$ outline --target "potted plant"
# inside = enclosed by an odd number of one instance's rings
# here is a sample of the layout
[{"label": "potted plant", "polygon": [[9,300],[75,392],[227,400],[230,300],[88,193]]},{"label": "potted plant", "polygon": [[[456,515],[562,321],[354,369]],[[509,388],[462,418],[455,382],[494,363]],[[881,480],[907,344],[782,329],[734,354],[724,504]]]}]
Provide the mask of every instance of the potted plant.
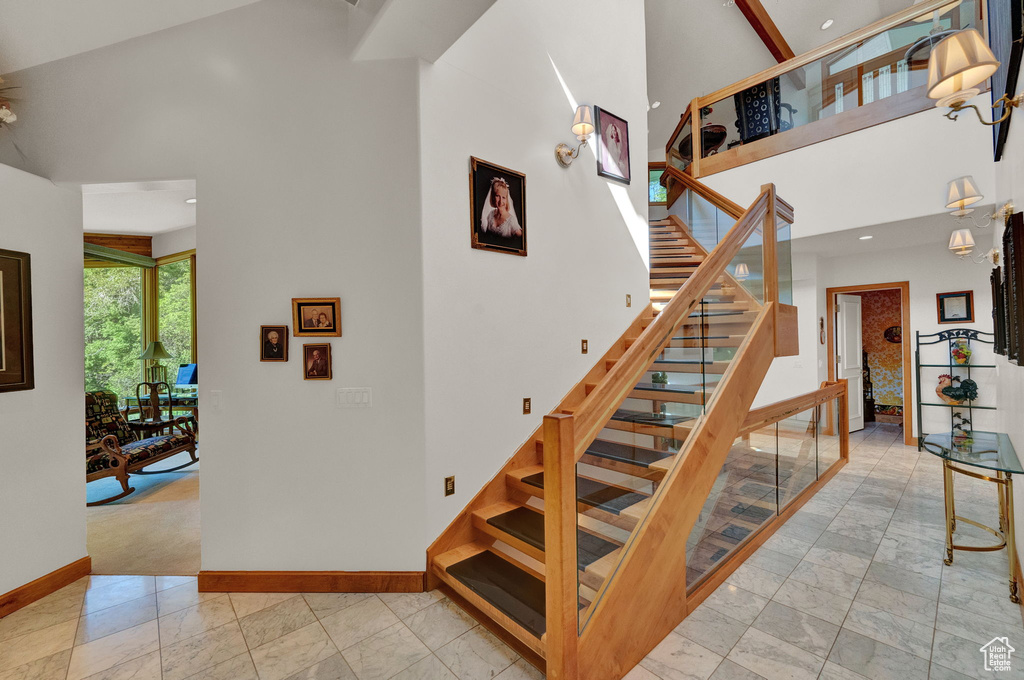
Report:
[{"label": "potted plant", "polygon": [[667,387],[668,381],[668,377],[667,372],[653,372],[651,381],[653,385],[664,388]]}]

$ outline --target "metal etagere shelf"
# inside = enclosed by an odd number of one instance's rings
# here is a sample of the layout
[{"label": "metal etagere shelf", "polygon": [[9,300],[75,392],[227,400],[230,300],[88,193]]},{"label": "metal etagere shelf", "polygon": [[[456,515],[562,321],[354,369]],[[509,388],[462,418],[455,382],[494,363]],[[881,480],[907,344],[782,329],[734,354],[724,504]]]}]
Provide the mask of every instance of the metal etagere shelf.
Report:
[{"label": "metal etagere shelf", "polygon": [[[922,369],[936,368],[945,369],[955,382],[961,383],[965,380],[972,380],[972,370],[985,369],[994,369],[996,365],[989,363],[975,363],[970,360],[963,364],[956,363],[953,357],[953,348],[964,341],[969,348],[974,344],[994,345],[994,334],[967,328],[955,328],[932,334],[923,334],[916,331],[916,346],[915,350],[917,411],[919,435],[918,440],[918,450],[922,449],[924,439],[929,433],[925,431],[925,422],[923,418],[924,407],[944,408],[949,411],[950,433],[957,430],[970,432],[977,427],[973,424],[975,417],[973,411],[995,411],[997,406],[983,406],[969,400],[959,404],[940,403],[933,390],[929,389],[926,396],[922,383]],[[943,344],[947,345],[946,358],[948,363],[922,363],[922,347]],[[977,352],[972,348],[972,360]],[[940,376],[936,372],[935,379]]]}]

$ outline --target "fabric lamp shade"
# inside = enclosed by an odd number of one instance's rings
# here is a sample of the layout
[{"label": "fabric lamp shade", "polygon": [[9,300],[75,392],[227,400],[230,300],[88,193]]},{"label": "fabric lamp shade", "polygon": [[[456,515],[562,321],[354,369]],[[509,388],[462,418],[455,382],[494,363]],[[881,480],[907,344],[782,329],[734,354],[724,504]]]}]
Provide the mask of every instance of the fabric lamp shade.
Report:
[{"label": "fabric lamp shade", "polygon": [[595,128],[593,122],[591,106],[581,105],[576,110],[572,127],[572,132],[581,140],[594,132]]},{"label": "fabric lamp shade", "polygon": [[144,360],[155,360],[170,359],[172,357],[166,350],[160,341],[151,341],[139,359]]},{"label": "fabric lamp shade", "polygon": [[963,210],[965,207],[981,201],[983,197],[977,187],[972,176],[963,176],[949,182],[946,209],[952,209]]},{"label": "fabric lamp shade", "polygon": [[736,265],[735,271],[734,275],[737,280],[744,280],[749,278],[750,274],[748,265],[744,263],[741,263]]},{"label": "fabric lamp shade", "polygon": [[977,30],[968,29],[949,36],[938,43],[932,50],[928,65],[928,97],[934,99],[943,99],[964,91],[968,91],[988,79],[998,68],[1000,63]]},{"label": "fabric lamp shade", "polygon": [[960,229],[953,232],[949,242],[949,249],[958,255],[967,255],[974,249],[975,245],[972,233],[969,229]]}]

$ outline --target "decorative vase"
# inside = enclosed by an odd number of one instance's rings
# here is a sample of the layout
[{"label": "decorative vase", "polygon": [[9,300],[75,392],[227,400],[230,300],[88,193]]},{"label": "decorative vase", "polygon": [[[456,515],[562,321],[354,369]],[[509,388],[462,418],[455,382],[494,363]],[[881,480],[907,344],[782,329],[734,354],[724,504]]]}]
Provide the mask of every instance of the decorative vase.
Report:
[{"label": "decorative vase", "polygon": [[952,361],[957,365],[965,365],[969,363],[972,352],[966,339],[958,339],[953,341],[950,351]]}]

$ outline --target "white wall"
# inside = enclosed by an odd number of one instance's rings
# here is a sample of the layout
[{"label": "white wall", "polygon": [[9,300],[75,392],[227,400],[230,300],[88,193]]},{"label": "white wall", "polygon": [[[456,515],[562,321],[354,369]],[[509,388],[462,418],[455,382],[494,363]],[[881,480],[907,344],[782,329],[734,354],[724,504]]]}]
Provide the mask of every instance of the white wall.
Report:
[{"label": "white wall", "polygon": [[[15,74],[10,79],[26,92],[16,134],[31,166],[55,180],[82,183],[196,177],[202,196],[197,208],[199,362],[201,367],[203,569],[211,570],[422,570],[426,541],[423,520],[423,359],[417,94],[418,66],[412,60],[354,64],[348,57],[348,4],[327,0],[266,0],[237,10]],[[258,363],[258,325],[291,323],[291,297],[341,297],[343,337],[332,339],[333,381],[303,381],[300,358],[304,338],[291,338],[289,363]],[[373,407],[337,410],[334,391],[341,387],[372,387]],[[65,342],[60,351],[81,358],[81,346]],[[76,424],[80,423],[80,378],[75,394]],[[75,459],[76,482],[82,484],[80,463]],[[80,255],[81,237],[76,233],[73,246]],[[81,337],[80,306],[75,337]]]},{"label": "white wall", "polygon": [[30,253],[36,386],[34,390],[0,393],[0,543],[0,595],[86,556],[83,365],[82,207],[80,194],[53,186],[49,181],[0,164],[0,203],[3,207],[3,225],[0,229],[0,248]]},{"label": "white wall", "polygon": [[[428,535],[436,536],[583,375],[642,310],[648,297],[647,249],[646,104],[643,1],[635,0],[576,0],[554,3],[541,0],[499,0],[436,64],[422,68],[421,107],[424,238],[424,302],[427,391],[427,475]],[[467,173],[471,155],[527,174],[528,254],[526,258],[470,249]],[[569,131],[576,102],[603,107],[629,121],[632,184],[628,187],[598,177],[591,143],[568,170],[556,165],[554,146],[574,140]],[[457,475],[456,496],[442,498],[443,476]],[[533,416],[522,416],[522,397],[533,398]],[[580,339],[590,340],[589,355],[580,354]],[[625,308],[625,294],[632,294],[633,308]]]},{"label": "white wall", "polygon": [[779,196],[795,207],[793,238],[822,234],[936,214],[944,208],[948,181],[963,175],[973,175],[982,193],[990,197],[995,190],[991,149],[990,129],[970,122],[966,116],[956,123],[948,121],[937,108],[706,177],[701,181],[741,205],[748,206],[756,197],[762,184],[775,183]]},{"label": "white wall", "polygon": [[196,249],[196,228],[195,225],[157,234],[152,239],[152,257],[157,258],[190,250]]},{"label": "white wall", "polygon": [[[962,262],[952,255],[943,243],[927,243],[912,247],[858,254],[822,255],[798,252],[794,254],[794,298],[799,310],[800,354],[795,357],[776,358],[756,400],[760,405],[814,390],[828,375],[827,348],[818,342],[818,318],[826,314],[826,289],[832,287],[910,281],[910,328],[902,329],[911,339],[911,350],[913,354],[915,332],[929,334],[955,327],[973,328],[988,332],[992,331],[991,310],[990,265]],[[975,323],[954,326],[937,324],[936,294],[971,289],[974,294]],[[911,374],[904,377],[905,387],[910,390],[911,407],[915,408],[915,379],[912,356]],[[948,217],[940,216],[936,218],[936,229],[948,230]],[[812,293],[807,274],[816,269]],[[935,383],[924,383],[923,389],[931,391]],[[914,411],[914,432],[918,425]]]}]

